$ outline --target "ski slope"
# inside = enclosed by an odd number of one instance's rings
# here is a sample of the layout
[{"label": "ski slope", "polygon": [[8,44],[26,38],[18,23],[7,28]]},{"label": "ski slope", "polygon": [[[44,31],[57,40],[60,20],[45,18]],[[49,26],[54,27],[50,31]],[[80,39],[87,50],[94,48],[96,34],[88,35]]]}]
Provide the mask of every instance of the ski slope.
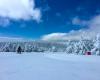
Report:
[{"label": "ski slope", "polygon": [[11,53],[0,53],[0,80],[100,80],[100,56],[89,56],[75,55],[59,54],[55,54],[47,53],[49,54],[43,53],[26,53],[19,55],[21,54]]}]

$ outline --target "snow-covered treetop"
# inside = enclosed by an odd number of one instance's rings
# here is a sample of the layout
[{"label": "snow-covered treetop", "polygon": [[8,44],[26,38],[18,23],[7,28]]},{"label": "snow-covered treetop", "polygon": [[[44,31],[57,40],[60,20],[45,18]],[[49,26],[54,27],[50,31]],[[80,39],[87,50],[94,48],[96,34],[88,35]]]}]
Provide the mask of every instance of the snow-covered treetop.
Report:
[{"label": "snow-covered treetop", "polygon": [[100,34],[97,34],[96,39],[96,40],[100,41]]}]

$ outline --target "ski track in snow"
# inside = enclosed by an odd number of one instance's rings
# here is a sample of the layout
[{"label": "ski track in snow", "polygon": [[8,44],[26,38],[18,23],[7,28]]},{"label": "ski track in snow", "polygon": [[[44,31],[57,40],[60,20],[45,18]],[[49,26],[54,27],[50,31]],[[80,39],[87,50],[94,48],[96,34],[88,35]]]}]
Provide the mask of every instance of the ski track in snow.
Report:
[{"label": "ski track in snow", "polygon": [[0,80],[100,80],[100,56],[89,56],[75,55],[59,54],[53,54],[31,53],[23,54],[9,53],[0,53]]}]

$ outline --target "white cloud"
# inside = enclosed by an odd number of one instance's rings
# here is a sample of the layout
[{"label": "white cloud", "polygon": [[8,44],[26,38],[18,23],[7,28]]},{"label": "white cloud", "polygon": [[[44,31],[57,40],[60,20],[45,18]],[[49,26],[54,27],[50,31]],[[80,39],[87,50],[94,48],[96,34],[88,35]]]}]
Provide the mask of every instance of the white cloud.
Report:
[{"label": "white cloud", "polygon": [[58,40],[64,38],[66,35],[66,33],[53,33],[46,35],[42,36],[42,40]]},{"label": "white cloud", "polygon": [[[86,22],[86,25],[90,28],[86,29],[83,29],[76,31],[73,30],[68,33],[53,33],[46,35],[42,36],[42,40],[79,40],[83,38],[84,39],[89,39],[93,38],[98,34],[100,34],[100,15],[98,15],[96,16],[90,20]],[[75,19],[73,23],[78,24],[80,24],[81,21],[77,19]]]},{"label": "white cloud", "polygon": [[42,39],[43,40],[79,40],[83,38],[85,39],[89,39],[91,37],[86,35],[88,34],[83,30],[76,31],[72,30],[71,32],[67,33],[53,33],[46,35],[42,36],[41,40]]},{"label": "white cloud", "polygon": [[86,26],[88,23],[88,21],[84,20],[79,19],[81,18],[75,17],[72,19],[72,24],[75,25]]},{"label": "white cloud", "polygon": [[96,33],[100,33],[100,15],[97,15],[99,16],[95,16],[91,21],[90,19],[90,25],[89,23],[90,30],[95,32]]},{"label": "white cloud", "polygon": [[35,4],[34,0],[0,0],[0,17],[13,19],[17,20],[22,19],[23,20],[27,20],[31,19],[35,20],[39,22],[41,18],[41,13],[40,9],[36,8],[35,9]]},{"label": "white cloud", "polygon": [[81,22],[79,18],[77,17],[75,17],[74,19],[73,17],[72,24],[77,25],[79,25]]}]

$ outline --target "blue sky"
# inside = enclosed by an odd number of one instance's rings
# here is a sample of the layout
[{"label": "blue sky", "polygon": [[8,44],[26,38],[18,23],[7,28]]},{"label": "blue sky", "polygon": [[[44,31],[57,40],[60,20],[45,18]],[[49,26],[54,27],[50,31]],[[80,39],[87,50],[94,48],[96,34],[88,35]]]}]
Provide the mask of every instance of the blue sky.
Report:
[{"label": "blue sky", "polygon": [[[47,38],[51,36],[59,38],[65,37],[67,33],[67,35],[71,33],[76,34],[77,32],[77,34],[81,32],[81,30],[85,31],[91,28],[95,29],[94,28],[96,25],[94,27],[90,27],[91,25],[93,26],[97,21],[97,20],[99,21],[100,9],[100,0],[3,0],[5,1],[0,0],[0,37],[18,37],[30,39],[34,39]],[[89,23],[91,22],[95,23],[93,24]],[[99,29],[98,26],[95,28]],[[100,22],[97,23],[99,24],[100,23]],[[11,5],[10,7],[8,6]],[[60,36],[62,37],[57,37]],[[7,2],[8,1],[10,2]]]}]

